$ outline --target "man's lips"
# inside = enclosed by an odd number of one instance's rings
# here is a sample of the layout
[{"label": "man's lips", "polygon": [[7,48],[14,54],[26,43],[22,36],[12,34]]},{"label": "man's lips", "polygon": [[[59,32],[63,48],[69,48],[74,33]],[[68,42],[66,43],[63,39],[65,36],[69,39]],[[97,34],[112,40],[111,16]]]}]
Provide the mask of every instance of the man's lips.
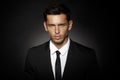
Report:
[{"label": "man's lips", "polygon": [[55,37],[53,38],[58,40],[62,38],[59,36],[53,36]]}]

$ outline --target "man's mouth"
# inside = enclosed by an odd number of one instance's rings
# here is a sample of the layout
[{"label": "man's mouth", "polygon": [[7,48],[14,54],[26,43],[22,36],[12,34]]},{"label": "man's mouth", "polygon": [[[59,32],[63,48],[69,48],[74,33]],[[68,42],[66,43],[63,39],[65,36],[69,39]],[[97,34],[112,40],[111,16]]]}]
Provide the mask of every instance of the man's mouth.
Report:
[{"label": "man's mouth", "polygon": [[59,36],[55,36],[53,37],[57,40],[61,39],[61,37]]}]

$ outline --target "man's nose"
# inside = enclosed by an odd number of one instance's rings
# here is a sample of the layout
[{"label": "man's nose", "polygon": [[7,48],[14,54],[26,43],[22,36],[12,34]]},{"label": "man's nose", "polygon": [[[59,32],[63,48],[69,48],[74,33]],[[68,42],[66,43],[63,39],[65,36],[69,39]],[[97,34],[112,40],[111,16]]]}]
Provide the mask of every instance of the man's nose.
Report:
[{"label": "man's nose", "polygon": [[60,31],[59,26],[56,26],[55,28],[55,32],[56,34],[60,33]]}]

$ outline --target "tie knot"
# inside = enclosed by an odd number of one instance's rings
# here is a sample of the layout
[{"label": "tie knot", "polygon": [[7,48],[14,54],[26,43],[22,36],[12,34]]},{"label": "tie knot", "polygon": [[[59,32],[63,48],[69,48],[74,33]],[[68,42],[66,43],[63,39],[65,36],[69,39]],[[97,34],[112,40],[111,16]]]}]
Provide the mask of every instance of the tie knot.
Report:
[{"label": "tie knot", "polygon": [[58,57],[61,53],[59,52],[60,51],[56,51]]}]

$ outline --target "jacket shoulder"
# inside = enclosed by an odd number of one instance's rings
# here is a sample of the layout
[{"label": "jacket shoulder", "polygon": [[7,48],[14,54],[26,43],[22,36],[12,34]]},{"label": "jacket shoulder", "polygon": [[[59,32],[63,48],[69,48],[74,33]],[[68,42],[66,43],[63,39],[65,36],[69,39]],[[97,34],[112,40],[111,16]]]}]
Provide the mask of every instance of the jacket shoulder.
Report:
[{"label": "jacket shoulder", "polygon": [[32,47],[28,49],[27,54],[27,56],[34,56],[32,57],[36,56],[37,58],[37,55],[43,55],[43,51],[44,52],[47,50],[49,50],[49,42],[45,42],[45,43],[35,46]]},{"label": "jacket shoulder", "polygon": [[92,48],[86,46],[77,42],[73,41],[72,40],[71,45],[73,45],[75,49],[76,49],[80,52],[86,53],[87,54],[91,54],[95,53],[95,50]]},{"label": "jacket shoulder", "polygon": [[32,50],[42,50],[49,46],[49,42],[49,41],[36,46],[34,46],[28,49],[30,50],[27,51]]}]

